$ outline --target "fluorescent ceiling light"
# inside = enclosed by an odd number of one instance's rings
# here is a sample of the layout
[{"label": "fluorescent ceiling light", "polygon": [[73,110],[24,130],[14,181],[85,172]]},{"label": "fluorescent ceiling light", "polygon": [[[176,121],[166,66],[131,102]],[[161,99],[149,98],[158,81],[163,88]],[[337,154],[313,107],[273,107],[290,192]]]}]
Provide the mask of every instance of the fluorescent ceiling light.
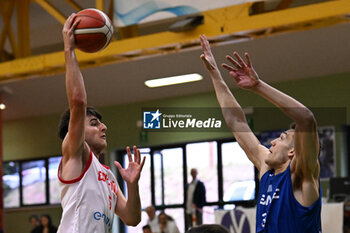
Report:
[{"label": "fluorescent ceiling light", "polygon": [[200,75],[195,73],[196,74],[191,74],[176,76],[163,78],[150,80],[145,81],[145,85],[148,87],[152,88],[155,87],[166,86],[171,85],[184,83],[198,81],[202,80],[204,78]]}]

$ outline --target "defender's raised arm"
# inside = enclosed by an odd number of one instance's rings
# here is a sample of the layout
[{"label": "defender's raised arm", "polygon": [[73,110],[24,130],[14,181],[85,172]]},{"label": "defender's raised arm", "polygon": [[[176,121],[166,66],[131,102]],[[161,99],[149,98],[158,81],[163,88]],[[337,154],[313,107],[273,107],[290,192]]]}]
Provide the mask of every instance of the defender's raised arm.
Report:
[{"label": "defender's raised arm", "polygon": [[[290,141],[294,144],[287,153],[290,159],[292,160],[290,169],[291,169],[293,184],[298,184],[301,192],[296,192],[296,199],[305,206],[309,206],[317,200],[319,196],[319,176],[320,166],[318,161],[319,149],[319,144],[317,128],[317,124],[312,112],[305,106],[295,99],[276,89],[259,79],[251,64],[249,56],[246,52],[247,65],[236,51],[233,54],[236,60],[229,56],[225,57],[231,62],[232,66],[223,63],[223,67],[227,69],[232,77],[237,81],[237,85],[242,88],[250,90],[266,99],[277,107],[296,123],[295,131],[290,132],[286,132],[285,135],[281,135],[281,140],[288,139],[288,135],[294,139]],[[273,169],[283,171],[289,163],[285,163]],[[270,151],[274,151],[274,139]]]},{"label": "defender's raised arm", "polygon": [[[261,145],[259,141],[250,129],[243,111],[241,107],[223,79],[219,70],[216,64],[215,59],[211,51],[209,43],[205,36],[200,36],[200,40],[203,52],[203,53],[200,57],[204,64],[212,80],[218,101],[221,107],[224,118],[228,126],[231,130],[239,144],[246,153],[249,158],[262,174],[268,169],[264,162],[266,155],[270,152],[265,147]],[[251,66],[240,72],[241,76],[241,82],[243,82],[245,87],[249,87],[255,85],[257,76],[252,76],[253,73],[256,74]]]}]

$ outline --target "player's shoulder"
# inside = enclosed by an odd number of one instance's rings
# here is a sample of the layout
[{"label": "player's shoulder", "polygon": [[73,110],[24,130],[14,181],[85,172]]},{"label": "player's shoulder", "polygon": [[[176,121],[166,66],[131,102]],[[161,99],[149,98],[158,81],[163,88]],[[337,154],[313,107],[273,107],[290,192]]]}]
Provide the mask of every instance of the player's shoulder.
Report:
[{"label": "player's shoulder", "polygon": [[83,163],[87,162],[90,156],[91,152],[91,150],[87,143],[85,141],[83,144],[80,148],[77,148],[71,141],[70,142],[68,137],[67,137],[63,140],[62,145],[62,159],[63,163],[69,161],[82,161]]},{"label": "player's shoulder", "polygon": [[271,168],[265,162],[270,154],[271,153],[269,149],[263,145],[260,144],[258,150],[257,160],[254,164],[257,169],[258,169],[259,173],[260,180],[261,178],[267,171],[271,170]]}]

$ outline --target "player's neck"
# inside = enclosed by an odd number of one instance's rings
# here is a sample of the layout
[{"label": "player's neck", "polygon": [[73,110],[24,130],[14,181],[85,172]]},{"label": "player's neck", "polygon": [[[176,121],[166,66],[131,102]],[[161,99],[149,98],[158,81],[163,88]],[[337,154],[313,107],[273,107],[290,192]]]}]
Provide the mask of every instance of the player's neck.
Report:
[{"label": "player's neck", "polygon": [[283,164],[282,165],[275,168],[274,169],[274,175],[277,175],[285,171],[287,168],[289,164],[289,162],[287,162]]},{"label": "player's neck", "polygon": [[91,149],[92,151],[95,156],[99,161],[100,159],[103,155],[103,151],[96,150],[92,148]]}]

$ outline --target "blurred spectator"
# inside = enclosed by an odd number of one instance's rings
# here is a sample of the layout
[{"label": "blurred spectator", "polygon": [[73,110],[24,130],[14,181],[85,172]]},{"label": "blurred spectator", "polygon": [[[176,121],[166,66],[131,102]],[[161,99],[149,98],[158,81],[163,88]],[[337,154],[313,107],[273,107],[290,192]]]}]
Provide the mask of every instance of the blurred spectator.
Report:
[{"label": "blurred spectator", "polygon": [[29,222],[31,225],[31,231],[29,232],[34,233],[38,232],[40,225],[40,221],[38,215],[33,214],[33,216],[32,214],[29,218]]},{"label": "blurred spectator", "polygon": [[192,177],[192,179],[191,183],[187,184],[185,189],[186,197],[185,195],[186,201],[186,229],[187,229],[192,226],[197,225],[201,225],[203,221],[202,220],[202,209],[203,207],[206,203],[206,190],[204,184],[204,183],[197,179],[198,172],[196,168],[192,168],[190,172]]},{"label": "blurred spectator", "polygon": [[206,224],[196,227],[191,228],[185,233],[229,233],[227,229],[224,227],[218,224]]},{"label": "blurred spectator", "polygon": [[160,233],[180,233],[178,228],[173,218],[169,216],[164,212],[163,212],[159,214],[158,219],[160,231]]},{"label": "blurred spectator", "polygon": [[156,216],[156,212],[154,207],[153,206],[149,206],[146,208],[146,212],[149,218],[147,223],[150,227],[153,233],[160,233],[159,225],[158,220],[158,218]]},{"label": "blurred spectator", "polygon": [[51,217],[48,215],[42,215],[40,221],[41,224],[38,231],[34,233],[56,233],[57,231],[57,229],[52,223]]},{"label": "blurred spectator", "polygon": [[142,230],[143,228],[143,233],[153,233],[150,226],[148,225],[147,225],[143,226]]}]

